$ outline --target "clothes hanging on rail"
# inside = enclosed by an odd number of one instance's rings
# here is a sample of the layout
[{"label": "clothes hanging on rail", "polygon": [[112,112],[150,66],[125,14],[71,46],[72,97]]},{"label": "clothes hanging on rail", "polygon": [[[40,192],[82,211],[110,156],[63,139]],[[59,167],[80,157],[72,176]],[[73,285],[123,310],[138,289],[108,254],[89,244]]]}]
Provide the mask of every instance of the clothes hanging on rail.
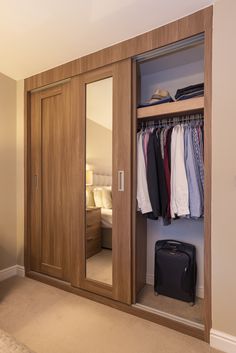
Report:
[{"label": "clothes hanging on rail", "polygon": [[185,166],[184,155],[184,128],[181,124],[174,127],[172,134],[171,153],[171,202],[170,206],[171,212],[171,217],[175,219],[175,215],[180,216],[185,216],[190,214],[189,209],[189,199],[188,184]]},{"label": "clothes hanging on rail", "polygon": [[150,129],[146,129],[146,131],[143,138],[143,148],[144,152],[145,164],[147,168],[147,148],[148,144],[151,131]]},{"label": "clothes hanging on rail", "polygon": [[143,214],[147,213],[152,212],[152,207],[150,201],[148,190],[146,173],[146,169],[144,153],[143,146],[143,139],[144,135],[142,131],[137,134],[137,194],[138,208]]},{"label": "clothes hanging on rail", "polygon": [[138,208],[151,219],[157,219],[162,216],[164,225],[170,224],[171,218],[182,217],[189,217],[198,218],[204,215],[204,170],[203,153],[204,149],[203,140],[203,128],[198,119],[196,122],[180,122],[150,127],[142,128],[137,135],[138,147],[137,160],[138,158],[137,194]]},{"label": "clothes hanging on rail", "polygon": [[171,145],[171,137],[173,128],[171,127],[169,127],[164,130],[164,167],[166,183],[168,199],[167,214],[168,219],[172,218],[171,217],[170,209],[171,191],[170,183],[171,173],[170,175],[171,167],[171,149],[170,151]]},{"label": "clothes hanging on rail", "polygon": [[195,158],[192,137],[192,130],[190,127],[186,127],[185,130],[184,140],[185,148],[185,161],[186,173],[188,182],[189,198],[189,204],[191,216],[198,218],[202,215],[203,211],[203,195],[201,187],[201,182],[200,178],[198,174],[198,169]]},{"label": "clothes hanging on rail", "polygon": [[167,215],[168,205],[168,195],[166,183],[165,173],[163,160],[161,152],[161,131],[155,128],[151,134],[150,133],[147,151],[147,178],[148,190],[151,204],[152,208],[152,213],[148,216],[153,219],[158,219],[159,216],[162,216],[164,223],[169,223]]}]

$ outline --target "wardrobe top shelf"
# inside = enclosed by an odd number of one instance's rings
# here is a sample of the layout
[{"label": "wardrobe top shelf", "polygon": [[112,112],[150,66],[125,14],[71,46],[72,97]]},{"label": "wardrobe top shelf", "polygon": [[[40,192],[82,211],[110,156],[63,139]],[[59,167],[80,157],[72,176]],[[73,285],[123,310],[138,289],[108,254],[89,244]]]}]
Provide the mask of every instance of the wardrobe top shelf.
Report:
[{"label": "wardrobe top shelf", "polygon": [[194,112],[201,111],[204,109],[204,97],[197,97],[189,99],[180,101],[164,103],[162,104],[145,107],[139,108],[137,110],[137,118],[140,119],[152,117],[164,116],[171,115],[169,116],[176,114],[189,112],[190,113]]}]

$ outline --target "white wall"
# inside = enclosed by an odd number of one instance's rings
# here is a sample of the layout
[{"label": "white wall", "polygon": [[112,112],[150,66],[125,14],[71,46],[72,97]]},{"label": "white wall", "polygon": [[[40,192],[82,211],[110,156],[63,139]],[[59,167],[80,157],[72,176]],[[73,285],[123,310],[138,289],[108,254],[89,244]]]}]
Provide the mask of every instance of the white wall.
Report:
[{"label": "white wall", "polygon": [[0,166],[1,164],[0,173],[0,270],[12,266],[16,264],[16,81],[0,73]]},{"label": "white wall", "polygon": [[24,80],[18,82],[0,73],[0,158],[1,162],[0,183],[0,270],[17,264],[24,265]]},{"label": "white wall", "polygon": [[113,77],[108,78],[104,79],[93,82],[86,85],[86,112],[87,118],[91,120],[100,125],[101,125],[110,130],[112,130],[112,121],[113,99]]},{"label": "white wall", "polygon": [[101,125],[96,123],[89,119],[87,119],[86,136],[86,163],[92,166],[95,173],[100,174],[112,175],[112,130],[108,129]]},{"label": "white wall", "polygon": [[[213,45],[213,113],[212,136],[212,319],[213,329],[225,332],[236,337],[236,306],[235,302],[236,296],[236,226],[235,222],[236,218],[236,111],[235,107],[236,93],[236,43],[235,39],[236,31],[236,0],[223,0],[216,2],[214,8]],[[234,349],[236,353],[236,342]]]}]

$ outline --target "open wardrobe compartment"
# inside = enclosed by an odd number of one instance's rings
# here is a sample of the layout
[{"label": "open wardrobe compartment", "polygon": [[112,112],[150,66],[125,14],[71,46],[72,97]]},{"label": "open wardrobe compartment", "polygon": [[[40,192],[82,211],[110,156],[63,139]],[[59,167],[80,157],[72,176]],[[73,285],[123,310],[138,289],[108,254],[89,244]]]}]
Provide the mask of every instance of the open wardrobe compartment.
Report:
[{"label": "open wardrobe compartment", "polygon": [[30,277],[135,315],[208,341],[211,324],[211,109],[211,48],[212,8],[208,8],[142,35],[34,76],[25,80],[25,134],[26,138],[25,181],[25,261],[26,275]]},{"label": "open wardrobe compartment", "polygon": [[205,90],[205,56],[204,33],[138,56],[133,61],[134,104],[133,113],[135,121],[134,125],[133,146],[135,153],[133,168],[134,185],[133,192],[136,196],[133,200],[133,267],[134,271],[133,284],[133,302],[135,307],[158,315],[164,319],[170,320],[204,331],[205,317],[205,276],[206,228],[207,211],[205,199],[208,190],[204,184],[205,172],[204,152],[206,139],[204,126],[205,122],[204,100]]}]

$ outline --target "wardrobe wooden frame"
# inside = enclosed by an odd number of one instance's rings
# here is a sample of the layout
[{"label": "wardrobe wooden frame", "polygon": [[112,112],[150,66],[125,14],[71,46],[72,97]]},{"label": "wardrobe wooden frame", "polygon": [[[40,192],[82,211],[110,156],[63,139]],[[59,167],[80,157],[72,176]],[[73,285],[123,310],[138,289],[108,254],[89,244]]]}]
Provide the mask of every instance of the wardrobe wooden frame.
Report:
[{"label": "wardrobe wooden frame", "polygon": [[[31,277],[64,289],[87,297],[91,299],[111,306],[146,319],[156,322],[182,332],[205,340],[209,342],[209,338],[211,326],[211,137],[212,105],[212,27],[213,7],[210,6],[193,14],[138,36],[91,54],[44,72],[25,79],[25,96],[24,100],[25,114],[25,126],[24,131],[25,141],[24,145],[25,157],[24,196],[25,204],[24,222],[25,228],[25,266],[26,276]],[[30,193],[30,150],[31,146],[30,135],[30,101],[31,91],[72,77],[125,59],[130,58],[142,53],[153,50],[180,40],[199,34],[204,32],[205,42],[205,102],[204,107],[205,127],[205,211],[204,232],[205,236],[204,271],[205,320],[205,328],[204,332],[196,328],[161,317],[152,313],[147,312],[83,290],[75,288],[61,281],[31,271],[30,266],[30,221],[29,217]],[[134,203],[136,191],[134,184],[132,195]],[[134,217],[132,217],[132,224],[134,227]],[[132,162],[135,163],[135,155]],[[136,108],[135,110],[135,120],[136,118]]]}]

